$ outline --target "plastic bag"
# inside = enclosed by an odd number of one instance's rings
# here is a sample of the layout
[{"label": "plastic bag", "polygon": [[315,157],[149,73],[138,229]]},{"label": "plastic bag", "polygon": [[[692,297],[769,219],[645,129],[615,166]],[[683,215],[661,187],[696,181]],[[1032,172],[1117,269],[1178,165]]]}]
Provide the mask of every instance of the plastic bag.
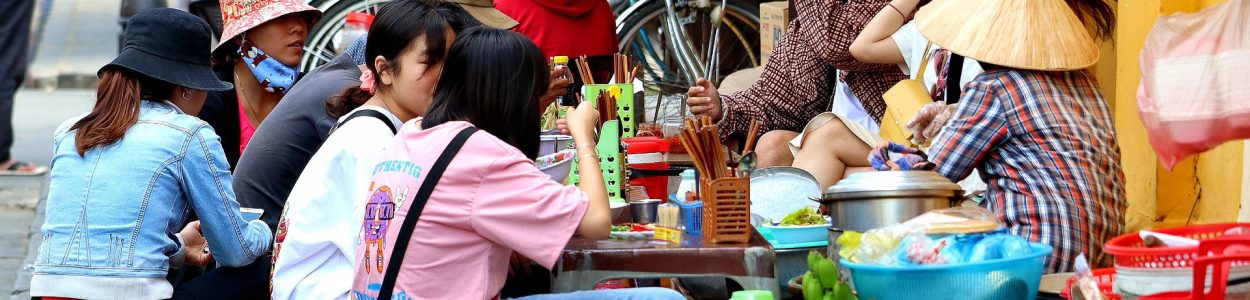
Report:
[{"label": "plastic bag", "polygon": [[1077,256],[1074,263],[1076,282],[1074,285],[1070,286],[1072,299],[1089,300],[1103,300],[1107,297],[1102,293],[1083,253]]},{"label": "plastic bag", "polygon": [[1176,14],[1159,18],[1149,36],[1141,53],[1141,67],[1143,76],[1137,94],[1140,115],[1148,134],[1151,145],[1165,168],[1171,170],[1179,160],[1211,149],[1227,141],[1250,138],[1250,87],[1244,80],[1250,67],[1250,5],[1245,1],[1230,1],[1196,13]]},{"label": "plastic bag", "polygon": [[977,262],[989,260],[1013,258],[1028,255],[1033,251],[1028,241],[1020,237],[1001,232],[987,235],[972,246],[965,262]]},{"label": "plastic bag", "polygon": [[861,235],[859,245],[851,256],[847,257],[851,262],[884,265],[898,265],[899,261],[895,252],[906,239],[916,237],[925,238],[924,232],[923,228],[905,225],[895,225],[882,228],[869,230]]},{"label": "plastic bag", "polygon": [[961,263],[965,261],[964,250],[969,243],[960,239],[955,236],[947,236],[935,240],[927,236],[921,235],[907,237],[894,254],[895,259],[899,265],[941,265],[955,263]]}]

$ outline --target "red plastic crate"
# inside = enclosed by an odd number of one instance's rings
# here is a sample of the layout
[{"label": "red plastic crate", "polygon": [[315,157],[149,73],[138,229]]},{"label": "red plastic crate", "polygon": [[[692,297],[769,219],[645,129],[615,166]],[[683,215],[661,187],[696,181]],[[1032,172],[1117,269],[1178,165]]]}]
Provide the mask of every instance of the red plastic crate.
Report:
[{"label": "red plastic crate", "polygon": [[[1119,236],[1108,241],[1104,248],[1105,252],[1114,256],[1116,266],[1137,268],[1160,269],[1190,268],[1194,259],[1199,257],[1197,246],[1189,247],[1162,247],[1146,248],[1137,232]],[[1223,236],[1225,231],[1235,227],[1245,227],[1250,230],[1250,223],[1224,223],[1218,224],[1200,225],[1152,230],[1156,232],[1186,237],[1199,240],[1211,239]]]}]

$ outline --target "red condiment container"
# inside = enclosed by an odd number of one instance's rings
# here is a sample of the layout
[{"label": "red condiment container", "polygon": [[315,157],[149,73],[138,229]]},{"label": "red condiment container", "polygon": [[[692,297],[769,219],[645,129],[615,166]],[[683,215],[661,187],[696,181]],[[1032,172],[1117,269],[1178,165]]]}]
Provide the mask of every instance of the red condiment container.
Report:
[{"label": "red condiment container", "polygon": [[[626,160],[628,168],[639,170],[667,171],[670,167],[664,156],[669,150],[669,145],[663,138],[653,137],[636,137],[634,138],[624,138],[620,140],[627,145],[626,154]],[[649,198],[667,201],[669,176],[643,176],[635,174],[631,174],[629,181],[630,186],[640,186],[645,187]]]}]

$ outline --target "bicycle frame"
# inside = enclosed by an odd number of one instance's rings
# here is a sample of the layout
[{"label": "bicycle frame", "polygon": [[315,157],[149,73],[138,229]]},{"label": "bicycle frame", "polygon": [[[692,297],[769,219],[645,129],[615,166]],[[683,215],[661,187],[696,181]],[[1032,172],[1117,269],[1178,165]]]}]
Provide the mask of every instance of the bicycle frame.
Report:
[{"label": "bicycle frame", "polygon": [[[705,64],[696,51],[685,28],[677,17],[677,10],[674,1],[678,1],[684,4],[693,1],[687,0],[664,0],[665,14],[662,25],[665,31],[673,33],[666,35],[669,44],[674,46],[675,50],[674,57],[680,67],[682,75],[689,83],[694,83],[706,73],[703,65]],[[617,32],[624,30],[626,18],[645,6],[656,0],[639,0],[632,3],[621,13],[616,17]]]}]

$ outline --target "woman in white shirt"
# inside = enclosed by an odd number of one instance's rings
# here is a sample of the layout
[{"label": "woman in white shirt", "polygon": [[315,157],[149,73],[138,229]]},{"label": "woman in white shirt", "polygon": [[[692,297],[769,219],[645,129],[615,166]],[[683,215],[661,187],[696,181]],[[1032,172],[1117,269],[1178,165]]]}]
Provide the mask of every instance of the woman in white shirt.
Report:
[{"label": "woman in white shirt", "polygon": [[372,169],[403,123],[424,113],[432,101],[434,89],[442,71],[444,58],[458,31],[479,23],[458,5],[426,0],[391,1],[379,11],[364,46],[365,68],[360,87],[350,87],[326,105],[331,116],[341,116],[337,125],[306,166],[288,198],[275,236],[273,281],[271,295],[273,299],[347,299],[354,276],[357,246],[364,203],[356,200],[369,190]]},{"label": "woman in white shirt", "polygon": [[[921,80],[935,99],[941,100],[945,89],[946,68],[950,53],[933,45],[920,34],[911,20],[915,10],[930,0],[893,0],[874,17],[851,45],[849,50],[857,60],[867,63],[897,64],[902,71],[915,78],[925,55],[930,56],[926,72]],[[847,174],[862,170],[867,170],[870,165],[867,159],[870,149],[883,140],[875,133],[853,122],[847,124],[842,121],[844,117],[834,117],[803,135],[800,141],[803,146],[795,151],[793,166],[806,170],[819,181],[823,190],[835,184]],[[965,58],[959,80],[960,87],[982,71],[981,67],[974,61]],[[921,138],[930,135],[916,134]]]}]

